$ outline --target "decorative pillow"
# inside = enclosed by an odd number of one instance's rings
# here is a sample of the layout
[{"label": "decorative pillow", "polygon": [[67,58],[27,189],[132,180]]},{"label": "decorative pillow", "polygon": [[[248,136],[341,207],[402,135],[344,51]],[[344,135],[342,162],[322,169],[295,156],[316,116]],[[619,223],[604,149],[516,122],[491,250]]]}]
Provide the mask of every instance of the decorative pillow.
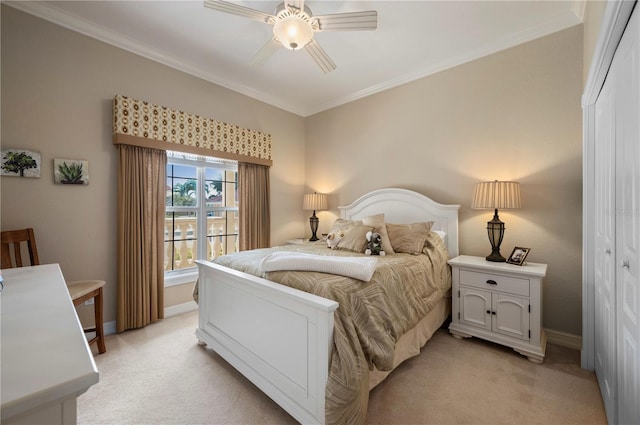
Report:
[{"label": "decorative pillow", "polygon": [[394,252],[391,242],[388,235],[386,226],[384,220],[384,214],[378,214],[363,218],[362,222],[366,225],[374,227],[373,232],[379,233],[382,237],[381,244],[381,249],[387,254],[393,254]]},{"label": "decorative pillow", "polygon": [[356,221],[339,218],[334,221],[334,222],[329,233],[337,231],[346,229],[354,225],[361,225],[364,223],[360,220]]},{"label": "decorative pillow", "polygon": [[419,222],[421,223],[403,224],[395,224],[387,223],[386,225],[389,238],[394,251],[397,253],[402,253],[419,254],[421,253],[433,222]]},{"label": "decorative pillow", "polygon": [[362,221],[355,221],[339,218],[335,220],[329,233],[340,232],[343,236],[337,243],[336,248],[362,253],[366,248],[366,233],[373,230],[373,227],[364,225]]}]

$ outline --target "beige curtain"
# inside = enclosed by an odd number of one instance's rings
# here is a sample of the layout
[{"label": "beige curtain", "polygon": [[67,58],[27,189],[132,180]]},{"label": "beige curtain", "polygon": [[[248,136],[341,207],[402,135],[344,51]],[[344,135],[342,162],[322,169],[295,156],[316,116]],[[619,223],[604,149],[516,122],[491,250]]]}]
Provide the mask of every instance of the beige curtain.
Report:
[{"label": "beige curtain", "polygon": [[269,166],[240,162],[238,166],[239,216],[239,230],[240,236],[239,247],[240,251],[270,247],[270,199]]},{"label": "beige curtain", "polygon": [[118,199],[118,282],[116,331],[120,332],[141,327],[163,318],[164,308],[164,300],[163,239],[166,189],[166,151],[120,144],[118,148],[119,152]]}]

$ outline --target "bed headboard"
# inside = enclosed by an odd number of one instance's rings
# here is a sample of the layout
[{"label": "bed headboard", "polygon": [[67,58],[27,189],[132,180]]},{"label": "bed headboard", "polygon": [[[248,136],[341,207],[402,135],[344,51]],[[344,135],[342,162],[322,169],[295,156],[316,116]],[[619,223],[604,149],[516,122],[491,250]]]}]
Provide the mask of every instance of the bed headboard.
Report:
[{"label": "bed headboard", "polygon": [[342,218],[352,220],[358,220],[368,216],[383,213],[385,214],[385,222],[399,224],[405,224],[417,222],[434,221],[432,229],[444,231],[446,235],[445,243],[451,259],[459,254],[458,245],[458,211],[461,205],[444,205],[436,202],[424,195],[407,189],[387,188],[373,191],[362,196],[349,205],[338,207]]}]

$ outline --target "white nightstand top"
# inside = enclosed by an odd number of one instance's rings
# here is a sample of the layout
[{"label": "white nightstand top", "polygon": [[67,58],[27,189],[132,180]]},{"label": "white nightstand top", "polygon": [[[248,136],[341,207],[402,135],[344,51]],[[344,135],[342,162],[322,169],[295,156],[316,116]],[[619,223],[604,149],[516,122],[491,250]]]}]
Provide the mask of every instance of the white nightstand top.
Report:
[{"label": "white nightstand top", "polygon": [[464,255],[461,255],[448,261],[449,265],[466,266],[496,272],[502,272],[519,273],[543,277],[546,276],[547,264],[526,262],[523,266],[520,266],[503,262],[493,262],[487,261],[484,257],[480,257]]},{"label": "white nightstand top", "polygon": [[311,242],[307,239],[309,238],[293,238],[295,239],[290,239],[286,241],[286,244],[302,244]]}]

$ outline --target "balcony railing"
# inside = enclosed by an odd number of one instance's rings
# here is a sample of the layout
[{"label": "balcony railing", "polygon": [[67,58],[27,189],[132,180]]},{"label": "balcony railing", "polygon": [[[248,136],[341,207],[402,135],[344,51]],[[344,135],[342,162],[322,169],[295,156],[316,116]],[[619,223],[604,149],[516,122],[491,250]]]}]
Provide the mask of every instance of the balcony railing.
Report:
[{"label": "balcony railing", "polygon": [[[164,235],[165,245],[164,270],[169,271],[195,267],[195,261],[198,257],[197,228],[197,221],[195,217],[177,217],[165,221]],[[226,253],[238,252],[238,221],[235,214],[229,214],[225,217],[207,217],[207,241],[206,246],[207,252],[204,258],[210,261]],[[175,227],[171,236],[172,223]]]}]

